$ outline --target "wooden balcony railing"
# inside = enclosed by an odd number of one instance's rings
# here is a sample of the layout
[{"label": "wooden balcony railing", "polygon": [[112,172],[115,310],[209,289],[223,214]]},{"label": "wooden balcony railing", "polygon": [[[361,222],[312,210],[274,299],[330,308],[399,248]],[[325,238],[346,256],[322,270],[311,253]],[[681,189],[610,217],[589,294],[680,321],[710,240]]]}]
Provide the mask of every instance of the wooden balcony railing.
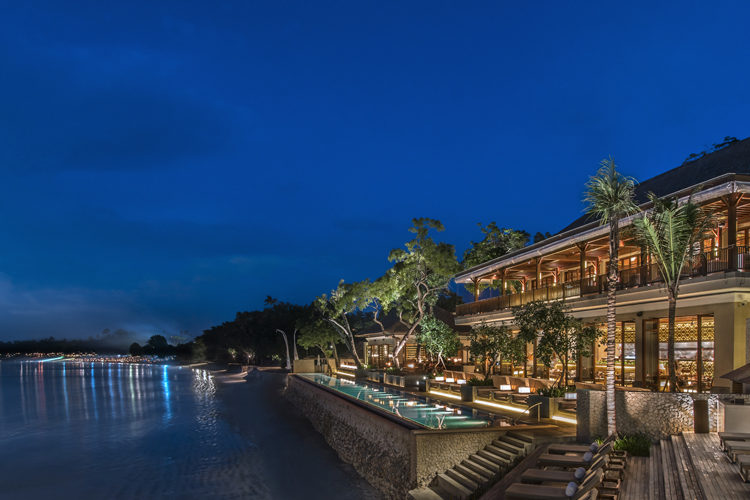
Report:
[{"label": "wooden balcony railing", "polygon": [[[486,313],[521,306],[534,301],[543,301],[562,300],[606,293],[607,287],[607,275],[600,275],[581,280],[563,283],[526,291],[482,300],[457,306],[456,311],[457,316]],[[733,271],[750,271],[750,247],[734,246],[700,253],[687,259],[683,267],[681,277],[686,278],[706,275],[718,272]],[[657,263],[620,271],[617,289],[621,290],[643,286],[662,281]]]}]

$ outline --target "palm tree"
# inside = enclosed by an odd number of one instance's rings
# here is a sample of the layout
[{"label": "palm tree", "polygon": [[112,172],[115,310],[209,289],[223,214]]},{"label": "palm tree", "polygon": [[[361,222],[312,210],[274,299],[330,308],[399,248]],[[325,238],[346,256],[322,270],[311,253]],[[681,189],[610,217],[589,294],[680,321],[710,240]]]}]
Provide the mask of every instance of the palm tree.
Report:
[{"label": "palm tree", "polygon": [[609,224],[609,260],[607,296],[607,336],[606,340],[607,352],[606,385],[607,420],[608,435],[616,434],[615,399],[615,374],[616,316],[616,286],[618,279],[618,265],[619,223],[621,219],[638,211],[634,201],[634,191],[636,182],[633,178],[624,176],[617,171],[614,159],[610,157],[601,161],[597,174],[591,177],[587,183],[584,200],[587,205],[587,213],[598,218],[602,225]]},{"label": "palm tree", "polygon": [[649,197],[654,207],[634,221],[635,235],[640,242],[654,256],[661,276],[668,292],[669,318],[668,345],[669,384],[671,392],[676,392],[675,339],[675,318],[680,278],[684,266],[691,256],[694,244],[702,238],[713,220],[712,215],[702,209],[689,198],[685,203],[680,204],[676,198],[660,200],[651,192]]}]

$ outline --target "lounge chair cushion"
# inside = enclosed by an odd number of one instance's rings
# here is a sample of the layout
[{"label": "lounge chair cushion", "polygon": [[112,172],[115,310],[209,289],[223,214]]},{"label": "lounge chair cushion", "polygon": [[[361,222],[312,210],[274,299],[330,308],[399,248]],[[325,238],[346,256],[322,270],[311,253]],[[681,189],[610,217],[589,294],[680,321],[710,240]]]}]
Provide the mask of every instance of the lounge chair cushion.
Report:
[{"label": "lounge chair cushion", "polygon": [[586,474],[586,469],[582,467],[578,467],[574,472],[574,476],[579,482]]},{"label": "lounge chair cushion", "polygon": [[575,494],[578,488],[578,483],[570,481],[566,487],[565,491],[565,495],[569,497],[573,497]]},{"label": "lounge chair cushion", "polygon": [[598,443],[594,442],[595,443],[592,443],[590,447],[590,451],[594,453],[598,450],[599,447]]},{"label": "lounge chair cushion", "polygon": [[590,462],[593,457],[593,454],[590,450],[583,455],[583,460],[586,462]]}]

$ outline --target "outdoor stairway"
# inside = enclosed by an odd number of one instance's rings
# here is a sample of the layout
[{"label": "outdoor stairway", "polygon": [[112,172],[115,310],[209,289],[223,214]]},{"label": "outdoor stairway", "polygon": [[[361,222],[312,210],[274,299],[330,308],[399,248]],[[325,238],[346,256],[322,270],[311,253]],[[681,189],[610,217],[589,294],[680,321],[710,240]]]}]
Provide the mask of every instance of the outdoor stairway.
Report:
[{"label": "outdoor stairway", "polygon": [[721,449],[717,433],[699,434],[685,432],[662,440],[657,444],[651,445],[651,457],[628,457],[628,464],[620,491],[620,500],[659,500],[663,499],[692,500],[714,499],[729,500],[750,498],[750,484],[742,482],[737,465],[733,463]]},{"label": "outdoor stairway", "polygon": [[477,493],[480,493],[506,473],[534,447],[532,436],[513,431],[509,431],[450,469],[438,475],[430,486],[416,489],[409,492],[413,500],[439,500],[468,499]]}]

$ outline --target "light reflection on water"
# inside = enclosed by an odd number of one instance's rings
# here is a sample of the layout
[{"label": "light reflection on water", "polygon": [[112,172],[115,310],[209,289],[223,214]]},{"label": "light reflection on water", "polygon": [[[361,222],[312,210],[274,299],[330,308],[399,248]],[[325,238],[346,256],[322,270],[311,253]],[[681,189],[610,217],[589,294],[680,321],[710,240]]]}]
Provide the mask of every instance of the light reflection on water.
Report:
[{"label": "light reflection on water", "polygon": [[57,360],[48,362],[30,361],[0,361],[0,462],[3,466],[0,494],[2,498],[163,498],[268,498],[255,445],[235,432],[220,418],[214,380],[206,371],[161,365],[121,365]]}]

